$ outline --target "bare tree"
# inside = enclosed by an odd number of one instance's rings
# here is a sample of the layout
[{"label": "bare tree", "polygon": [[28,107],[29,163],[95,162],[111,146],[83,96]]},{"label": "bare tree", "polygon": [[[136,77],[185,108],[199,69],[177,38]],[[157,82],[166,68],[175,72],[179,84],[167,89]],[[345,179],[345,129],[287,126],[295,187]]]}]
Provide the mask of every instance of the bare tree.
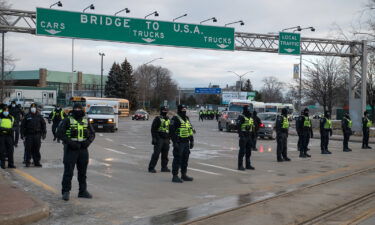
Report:
[{"label": "bare tree", "polygon": [[304,94],[311,99],[323,106],[324,111],[332,111],[333,106],[337,104],[341,91],[345,85],[345,70],[343,67],[343,63],[338,62],[338,60],[332,57],[324,57],[323,59],[319,59],[306,66],[305,79],[303,80],[304,90]]},{"label": "bare tree", "polygon": [[266,102],[283,102],[283,97],[282,90],[284,87],[284,83],[280,81],[275,77],[271,76],[270,76],[268,77],[267,77],[262,80],[264,84],[262,90],[261,88],[261,93],[263,101]]}]

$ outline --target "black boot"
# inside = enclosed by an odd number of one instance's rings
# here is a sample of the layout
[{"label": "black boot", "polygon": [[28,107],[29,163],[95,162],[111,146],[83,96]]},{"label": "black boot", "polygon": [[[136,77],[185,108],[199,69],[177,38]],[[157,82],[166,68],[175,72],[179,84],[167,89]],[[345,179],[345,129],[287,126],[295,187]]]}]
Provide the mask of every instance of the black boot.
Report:
[{"label": "black boot", "polygon": [[255,170],[255,168],[249,164],[247,166],[246,164],[246,169],[251,170]]},{"label": "black boot", "polygon": [[363,149],[367,149],[368,148],[364,145],[363,144],[361,148]]},{"label": "black boot", "polygon": [[327,148],[326,150],[326,154],[332,154],[332,152],[330,152]]},{"label": "black boot", "polygon": [[182,174],[181,179],[184,181],[193,181],[193,178],[186,175],[187,174]]},{"label": "black boot", "polygon": [[161,172],[171,172],[171,170],[167,167],[163,168],[161,168]]},{"label": "black boot", "polygon": [[312,156],[308,154],[307,151],[304,151],[305,156],[309,158]]},{"label": "black boot", "polygon": [[1,167],[2,169],[6,169],[5,162],[3,160],[1,163]]},{"label": "black boot", "polygon": [[156,173],[156,170],[153,168],[149,168],[148,171],[150,173]]},{"label": "black boot", "polygon": [[281,157],[277,157],[277,162],[283,162],[284,161]]},{"label": "black boot", "polygon": [[62,193],[62,199],[66,201],[69,201],[70,195],[70,193],[69,192],[66,192]]},{"label": "black boot", "polygon": [[373,148],[368,145],[367,146],[367,149],[371,149]]},{"label": "black boot", "polygon": [[291,161],[291,159],[287,157],[283,157],[285,158],[282,160],[287,161]]},{"label": "black boot", "polygon": [[242,165],[238,167],[238,170],[244,171],[245,169]]},{"label": "black boot", "polygon": [[183,182],[177,175],[173,175],[172,182],[177,183],[183,183]]},{"label": "black boot", "polygon": [[306,158],[306,154],[305,156],[304,151],[301,150],[299,156],[301,158]]},{"label": "black boot", "polygon": [[78,194],[78,197],[81,198],[86,198],[91,199],[92,197],[92,195],[86,190],[84,191],[81,192],[81,190]]},{"label": "black boot", "polygon": [[36,167],[42,167],[42,163],[41,165],[40,162],[38,162],[33,165]]}]

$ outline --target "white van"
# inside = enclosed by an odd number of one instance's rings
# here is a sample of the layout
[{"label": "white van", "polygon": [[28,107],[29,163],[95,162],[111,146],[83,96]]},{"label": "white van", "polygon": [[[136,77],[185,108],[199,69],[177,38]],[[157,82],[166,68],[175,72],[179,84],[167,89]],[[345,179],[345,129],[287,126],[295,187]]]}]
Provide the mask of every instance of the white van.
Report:
[{"label": "white van", "polygon": [[99,100],[91,100],[86,102],[86,112],[90,123],[91,123],[95,130],[105,130],[113,132],[114,132],[119,129],[118,128],[119,102],[117,101],[112,101],[108,100],[106,101],[100,100],[100,102],[97,101]]}]

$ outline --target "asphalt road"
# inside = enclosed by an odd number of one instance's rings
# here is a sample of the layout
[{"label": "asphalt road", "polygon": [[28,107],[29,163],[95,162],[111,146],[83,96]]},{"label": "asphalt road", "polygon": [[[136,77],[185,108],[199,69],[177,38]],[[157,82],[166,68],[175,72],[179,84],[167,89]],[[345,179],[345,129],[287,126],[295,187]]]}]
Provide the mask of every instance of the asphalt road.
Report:
[{"label": "asphalt road", "polygon": [[[160,160],[157,167],[158,174],[149,174],[147,169],[152,151],[150,129],[152,121],[133,121],[129,118],[121,119],[118,133],[97,133],[96,139],[90,149],[90,161],[88,171],[88,189],[93,195],[94,199],[77,199],[78,183],[75,176],[72,184],[71,201],[65,202],[61,200],[61,189],[63,146],[53,141],[49,126],[47,138],[41,146],[43,168],[26,168],[21,164],[23,156],[22,143],[15,151],[16,170],[10,172],[13,182],[50,204],[52,211],[51,217],[37,224],[149,224],[172,224],[240,205],[256,198],[264,198],[280,191],[315,182],[333,175],[341,174],[364,165],[374,163],[375,150],[359,150],[361,143],[349,143],[354,152],[346,153],[342,152],[342,143],[338,141],[330,141],[330,149],[333,155],[320,155],[320,141],[316,139],[311,140],[311,159],[299,159],[296,147],[297,140],[295,136],[289,136],[288,149],[291,162],[276,163],[276,140],[258,140],[258,152],[253,152],[251,160],[256,171],[237,171],[238,138],[236,133],[218,132],[216,121],[199,122],[195,115],[191,115],[191,121],[197,132],[195,136],[195,147],[191,151],[188,171],[188,175],[194,177],[194,181],[181,184],[171,183],[171,173],[160,173]],[[174,215],[161,222],[159,215]],[[170,150],[170,168],[173,157]]]}]

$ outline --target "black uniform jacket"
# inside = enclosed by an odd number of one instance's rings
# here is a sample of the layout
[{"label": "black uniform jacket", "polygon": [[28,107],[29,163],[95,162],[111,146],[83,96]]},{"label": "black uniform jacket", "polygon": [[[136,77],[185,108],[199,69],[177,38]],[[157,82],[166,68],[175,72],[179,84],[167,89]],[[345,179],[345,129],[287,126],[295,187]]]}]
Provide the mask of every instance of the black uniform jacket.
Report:
[{"label": "black uniform jacket", "polygon": [[22,121],[21,124],[21,137],[23,137],[29,135],[36,135],[34,134],[42,135],[46,135],[47,131],[46,128],[46,124],[44,118],[38,113],[32,114],[34,113],[28,113]]}]

